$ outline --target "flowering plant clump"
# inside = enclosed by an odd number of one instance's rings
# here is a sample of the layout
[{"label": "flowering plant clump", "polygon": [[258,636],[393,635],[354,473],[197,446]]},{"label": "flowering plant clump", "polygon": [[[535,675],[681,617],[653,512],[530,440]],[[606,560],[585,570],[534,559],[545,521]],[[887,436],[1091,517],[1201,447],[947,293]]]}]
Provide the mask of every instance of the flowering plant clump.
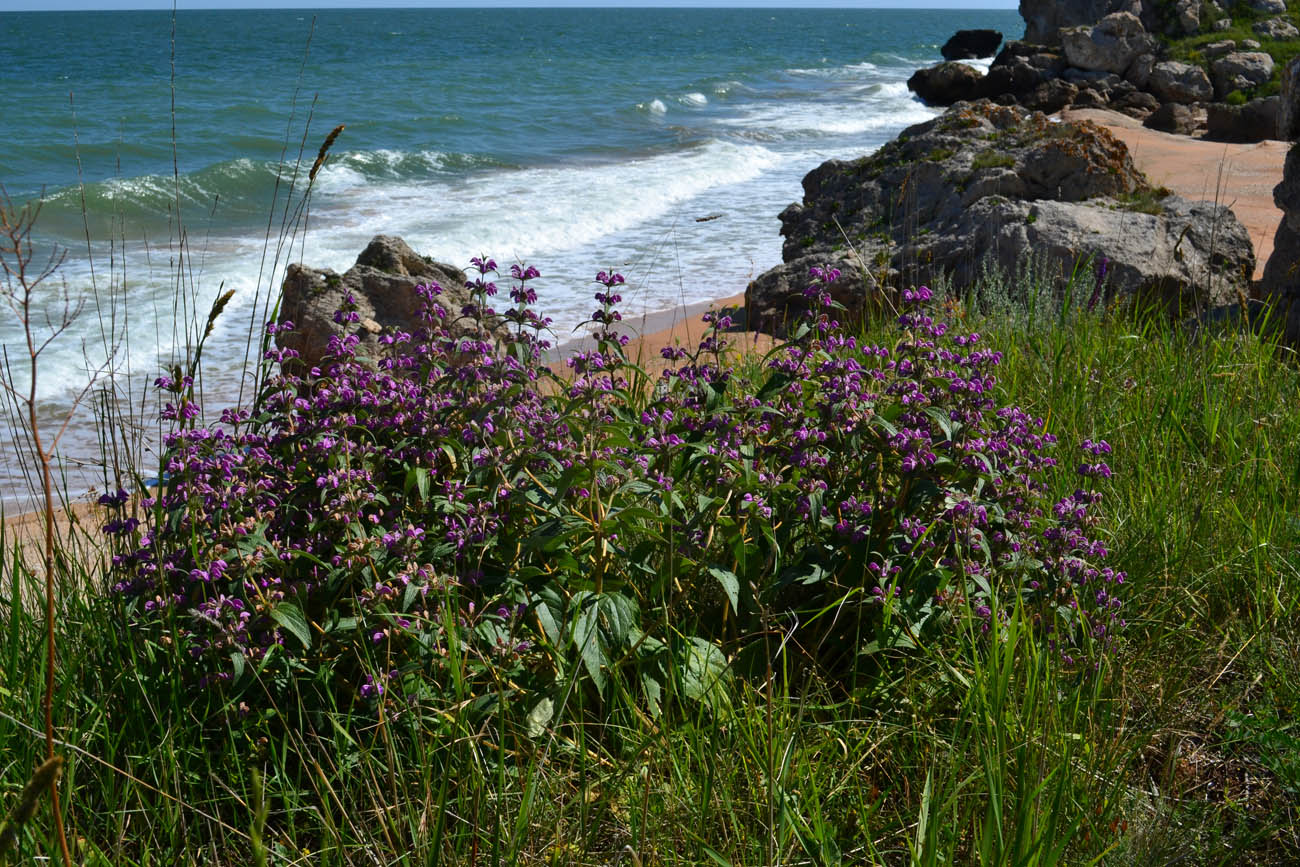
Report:
[{"label": "flowering plant clump", "polygon": [[[1119,622],[1117,588],[1125,576],[1105,567],[1091,482],[1108,477],[1105,442],[1084,442],[1083,487],[1053,504],[1047,496],[1053,439],[1040,420],[997,400],[992,372],[1001,358],[975,334],[953,334],[931,314],[928,288],[905,291],[894,346],[863,345],[837,324],[827,288],[839,273],[814,269],[805,323],[752,374],[730,362],[726,314],[709,314],[710,330],[695,351],[664,349],[668,366],[655,381],[628,361],[618,321],[620,274],[600,273],[593,348],[572,356],[561,376],[543,364],[545,319],[533,312],[535,268],[512,267],[509,308],[494,310],[496,263],[476,258],[471,302],[457,312],[442,308],[437,285],[422,287],[422,329],[386,336],[379,360],[357,356],[356,313],[345,303],[327,362],[302,372],[272,372],[252,408],[225,410],[218,425],[201,427],[190,381],[178,373],[157,383],[171,394],[164,479],[143,525],[118,517],[105,528],[121,542],[112,568],[140,634],[177,642],[195,683],[247,701],[311,683],[323,702],[385,703],[396,709],[443,697],[513,703],[537,730],[577,688],[599,702],[631,699],[657,715],[668,700],[725,706],[729,658],[772,617],[787,619],[824,666],[949,630],[992,635],[1018,599],[1066,661],[1100,652]],[[295,358],[267,340],[265,354],[270,365]],[[469,323],[468,336],[451,337],[452,316]],[[490,336],[503,320],[508,337]]]}]

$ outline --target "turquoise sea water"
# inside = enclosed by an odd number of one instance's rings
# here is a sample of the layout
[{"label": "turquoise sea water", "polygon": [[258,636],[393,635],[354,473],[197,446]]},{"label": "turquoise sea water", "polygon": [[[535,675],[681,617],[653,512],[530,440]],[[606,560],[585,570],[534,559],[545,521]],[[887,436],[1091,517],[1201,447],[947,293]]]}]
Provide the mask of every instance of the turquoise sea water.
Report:
[{"label": "turquoise sea water", "polygon": [[[285,258],[344,271],[372,234],[402,234],[418,251],[464,266],[472,255],[489,254],[502,264],[525,260],[541,269],[540,303],[563,341],[590,310],[590,275],[611,265],[627,274],[629,315],[741,292],[748,279],[780,260],[779,211],[801,195],[800,178],[823,160],[868,154],[907,125],[935,114],[910,96],[904,82],[917,67],[938,60],[938,46],[958,27],[994,27],[1015,39],[1024,25],[1009,10],[449,9],[444,10],[204,11],[148,12],[0,13],[0,182],[16,201],[44,194],[37,244],[67,249],[58,283],[75,297],[117,298],[129,326],[116,356],[146,376],[176,349],[178,308],[207,305],[220,287],[237,292],[205,352],[215,375],[208,403],[219,404],[237,382],[256,292],[279,279],[264,251],[268,225],[282,222],[283,191],[301,149],[308,165],[331,127],[346,125],[313,189],[308,227]],[[86,314],[52,350],[39,391],[53,405],[66,401],[103,344],[104,319]],[[13,320],[0,320],[0,339],[11,351],[20,339]],[[94,439],[73,432],[68,452],[93,455]],[[176,261],[190,261],[180,281]]]}]

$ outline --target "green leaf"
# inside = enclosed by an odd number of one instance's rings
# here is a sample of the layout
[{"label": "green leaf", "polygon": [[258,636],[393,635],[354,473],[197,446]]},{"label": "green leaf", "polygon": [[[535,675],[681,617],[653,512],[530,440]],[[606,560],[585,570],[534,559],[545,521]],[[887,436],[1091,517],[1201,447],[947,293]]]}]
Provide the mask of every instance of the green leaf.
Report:
[{"label": "green leaf", "polygon": [[303,645],[304,649],[310,649],[312,643],[310,627],[300,608],[291,602],[282,602],[270,612],[271,617],[282,627],[296,638]]},{"label": "green leaf", "polygon": [[550,604],[545,601],[541,601],[534,608],[544,635],[553,646],[558,642],[560,635],[560,628]]},{"label": "green leaf", "polygon": [[544,734],[554,715],[554,703],[549,697],[543,697],[535,704],[526,717],[526,733],[530,740],[536,740]]},{"label": "green leaf", "polygon": [[652,718],[657,718],[661,715],[662,691],[662,686],[658,678],[650,672],[642,672],[641,677],[642,689]]},{"label": "green leaf", "polygon": [[408,494],[414,486],[421,503],[429,501],[430,477],[428,467],[413,467],[407,470],[404,489]]},{"label": "green leaf", "polygon": [[604,646],[608,650],[629,645],[633,635],[638,629],[640,624],[640,610],[636,600],[621,593],[608,593],[601,596],[596,602],[595,610],[598,614]]},{"label": "green leaf", "polygon": [[739,612],[739,604],[738,600],[740,583],[738,578],[733,572],[717,566],[708,566],[707,570],[718,582],[729,600],[733,612]]},{"label": "green leaf", "polygon": [[730,697],[728,692],[729,680],[729,667],[725,656],[720,648],[700,637],[690,637],[683,650],[683,657],[680,661],[681,669],[681,686],[683,694],[689,699],[700,702],[716,712],[730,705]]},{"label": "green leaf", "polygon": [[580,612],[574,623],[574,641],[584,666],[598,690],[603,696],[607,683],[607,675],[605,669],[607,662],[600,638],[600,631],[597,612],[594,607]]}]

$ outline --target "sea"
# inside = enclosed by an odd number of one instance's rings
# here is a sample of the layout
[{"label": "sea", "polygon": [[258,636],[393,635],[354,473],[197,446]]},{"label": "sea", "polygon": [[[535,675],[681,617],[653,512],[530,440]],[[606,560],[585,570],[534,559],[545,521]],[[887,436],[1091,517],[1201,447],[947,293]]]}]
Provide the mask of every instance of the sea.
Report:
[{"label": "sea", "polygon": [[[20,396],[31,394],[25,319],[40,346],[35,390],[47,443],[75,408],[59,442],[61,485],[76,493],[103,485],[101,429],[92,410],[112,391],[146,432],[153,404],[137,394],[160,371],[193,355],[216,297],[234,291],[203,345],[203,403],[209,414],[248,398],[249,333],[265,320],[287,262],[346,270],[374,234],[398,234],[420,253],[464,268],[475,255],[537,267],[540,312],[551,317],[556,344],[577,337],[592,309],[595,272],[612,268],[625,274],[624,315],[630,319],[743,292],[747,281],[780,261],[779,212],[801,196],[801,177],[826,159],[861,157],[935,112],[911,96],[904,83],[917,68],[940,60],[939,47],[957,28],[995,28],[1016,39],[1024,25],[1014,10],[569,8],[561,9],[355,9],[0,13],[0,183],[14,210],[39,206],[30,235],[29,277],[52,271],[35,289],[25,318],[17,283],[6,284],[17,309],[0,309],[3,370]],[[12,511],[30,503],[27,448],[12,394],[0,419],[0,505]],[[344,126],[310,184],[307,176],[327,135]],[[158,462],[145,434],[141,473]]]}]

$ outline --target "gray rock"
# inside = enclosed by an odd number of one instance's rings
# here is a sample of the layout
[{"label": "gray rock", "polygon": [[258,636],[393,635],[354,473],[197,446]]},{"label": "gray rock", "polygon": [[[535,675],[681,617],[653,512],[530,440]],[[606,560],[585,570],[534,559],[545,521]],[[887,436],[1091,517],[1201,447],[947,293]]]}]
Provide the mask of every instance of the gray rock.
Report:
[{"label": "gray rock", "polygon": [[1256,11],[1269,14],[1281,14],[1287,12],[1285,0],[1247,0],[1249,6]]},{"label": "gray rock", "polygon": [[1154,52],[1156,45],[1154,37],[1147,33],[1138,17],[1130,12],[1116,12],[1105,16],[1092,27],[1085,26],[1066,28],[1059,31],[1067,62],[1072,66],[1087,70],[1099,70],[1123,74],[1138,55]]},{"label": "gray rock", "polygon": [[993,62],[994,65],[1004,63],[1016,58],[1027,59],[1035,54],[1046,51],[1046,46],[1023,40],[1007,40],[1003,44],[1001,49],[996,56]]},{"label": "gray rock", "polygon": [[1157,58],[1152,54],[1142,54],[1135,58],[1125,74],[1125,79],[1140,89],[1146,89]]},{"label": "gray rock", "polygon": [[1148,93],[1136,90],[1112,100],[1111,107],[1123,113],[1140,120],[1144,120],[1157,110],[1161,105],[1155,97]]},{"label": "gray rock", "polygon": [[1280,222],[1274,236],[1274,250],[1265,266],[1260,285],[1260,294],[1272,308],[1271,319],[1286,341],[1293,345],[1300,343],[1300,232],[1292,224],[1289,211]]},{"label": "gray rock", "polygon": [[1062,73],[1060,77],[1079,86],[1092,86],[1099,90],[1108,92],[1123,80],[1119,75],[1101,70],[1087,70],[1074,67],[1067,67]]},{"label": "gray rock", "polygon": [[1003,64],[994,63],[976,89],[976,96],[995,98],[1003,94],[1009,94],[1017,98],[1031,93],[1050,77],[1046,73],[1033,65],[1028,58],[1013,57]]},{"label": "gray rock", "polygon": [[1091,86],[1080,88],[1072,103],[1072,107],[1083,109],[1087,108],[1096,109],[1104,109],[1109,107],[1107,99],[1103,93]]},{"label": "gray rock", "polygon": [[1186,104],[1171,102],[1162,105],[1144,120],[1144,126],[1159,131],[1184,135],[1191,135],[1196,129],[1199,121]]},{"label": "gray rock", "polygon": [[1276,138],[1286,141],[1294,141],[1300,137],[1300,56],[1290,60],[1284,69],[1281,78],[1280,99],[1278,113],[1278,126]]},{"label": "gray rock", "polygon": [[1176,61],[1161,61],[1153,65],[1146,87],[1149,91],[1165,102],[1193,103],[1207,101],[1213,97],[1213,88],[1205,71],[1198,66]]},{"label": "gray rock", "polygon": [[1204,57],[1208,59],[1213,59],[1232,52],[1236,50],[1237,46],[1234,40],[1229,39],[1214,42],[1206,44],[1201,50]]},{"label": "gray rock", "polygon": [[976,58],[991,57],[997,52],[1002,39],[1002,33],[996,30],[986,29],[971,29],[969,30],[959,30],[941,47],[941,54],[945,60],[952,61]]},{"label": "gray rock", "polygon": [[1295,232],[1300,233],[1300,149],[1294,147],[1289,150],[1284,162],[1283,178],[1275,187],[1273,193],[1274,204],[1282,211],[1287,225]]},{"label": "gray rock", "polygon": [[[292,321],[295,329],[275,335],[278,346],[299,352],[298,364],[305,368],[318,365],[327,353],[330,337],[344,333],[344,326],[335,323],[333,318],[348,293],[354,297],[360,319],[359,328],[349,328],[360,336],[358,353],[375,359],[385,352],[379,338],[399,331],[414,334],[420,329],[418,285],[436,283],[442,287],[440,303],[455,317],[468,299],[465,273],[453,266],[434,262],[414,252],[401,238],[381,235],[374,238],[347,272],[340,275],[328,269],[315,269],[297,263],[289,266],[283,283],[279,322]],[[452,322],[449,330],[456,335],[470,333],[469,324]]]},{"label": "gray rock", "polygon": [[1243,39],[1241,43],[1241,49],[1248,51],[1255,51],[1261,48],[1261,43],[1253,39]]},{"label": "gray rock", "polygon": [[1275,62],[1269,54],[1261,52],[1233,52],[1215,60],[1212,65],[1212,71],[1216,95],[1221,99],[1229,93],[1236,90],[1249,90],[1266,82],[1271,78]]},{"label": "gray rock", "polygon": [[1279,96],[1253,99],[1243,105],[1237,106],[1220,103],[1211,103],[1207,108],[1207,139],[1218,141],[1244,143],[1261,141],[1275,137],[1278,125]]},{"label": "gray rock", "polygon": [[1228,208],[1208,202],[1191,202],[1173,195],[1163,198],[1159,215],[1127,210],[1111,199],[1071,203],[1048,200],[1012,202],[985,197],[965,214],[955,231],[934,243],[936,260],[954,262],[954,283],[968,286],[991,266],[1007,274],[1033,261],[1041,275],[1061,285],[1069,281],[1081,264],[1107,258],[1106,289],[1108,294],[1143,297],[1175,311],[1202,310],[1234,302],[1244,288],[1255,265],[1253,246],[1245,229]]},{"label": "gray rock", "polygon": [[[1254,266],[1254,250],[1244,228],[1226,208],[1160,196],[1135,169],[1124,145],[1101,127],[1087,122],[1052,122],[1042,114],[982,102],[956,105],[941,117],[913,127],[869,158],[826,162],[804,178],[804,199],[781,212],[784,264],[759,276],[747,289],[747,309],[756,328],[779,331],[801,308],[810,265],[832,265],[846,272],[836,296],[850,311],[861,310],[881,283],[912,285],[947,277],[958,290],[971,286],[987,267],[1015,271],[1034,260],[1057,288],[1063,288],[1076,266],[1092,257],[1109,257],[1109,292],[1156,295],[1172,306],[1209,307],[1237,297]],[[1145,202],[1143,209],[1128,206],[1134,200]]]},{"label": "gray rock", "polygon": [[1213,32],[1223,32],[1231,29],[1233,23],[1231,18],[1222,18],[1213,22]]},{"label": "gray rock", "polygon": [[1032,43],[1058,46],[1061,42],[1060,29],[1080,26],[1092,26],[1111,13],[1124,11],[1139,16],[1143,14],[1143,0],[1019,0],[1019,11],[1026,24],[1024,41]]},{"label": "gray rock", "polygon": [[935,66],[918,70],[910,77],[907,83],[908,88],[927,104],[937,106],[947,106],[959,101],[972,99],[978,95],[977,91],[984,77],[982,73],[970,66],[957,62],[945,62]]},{"label": "gray rock", "polygon": [[1041,84],[1032,94],[1022,100],[1021,104],[1026,108],[1050,114],[1057,112],[1071,104],[1079,92],[1079,88],[1073,84],[1061,78],[1055,78]]},{"label": "gray rock", "polygon": [[1200,30],[1201,0],[1176,0],[1175,10],[1178,26],[1183,35],[1196,35]]},{"label": "gray rock", "polygon": [[1279,17],[1256,22],[1251,26],[1254,32],[1266,38],[1277,40],[1300,38],[1300,30],[1293,24]]}]

